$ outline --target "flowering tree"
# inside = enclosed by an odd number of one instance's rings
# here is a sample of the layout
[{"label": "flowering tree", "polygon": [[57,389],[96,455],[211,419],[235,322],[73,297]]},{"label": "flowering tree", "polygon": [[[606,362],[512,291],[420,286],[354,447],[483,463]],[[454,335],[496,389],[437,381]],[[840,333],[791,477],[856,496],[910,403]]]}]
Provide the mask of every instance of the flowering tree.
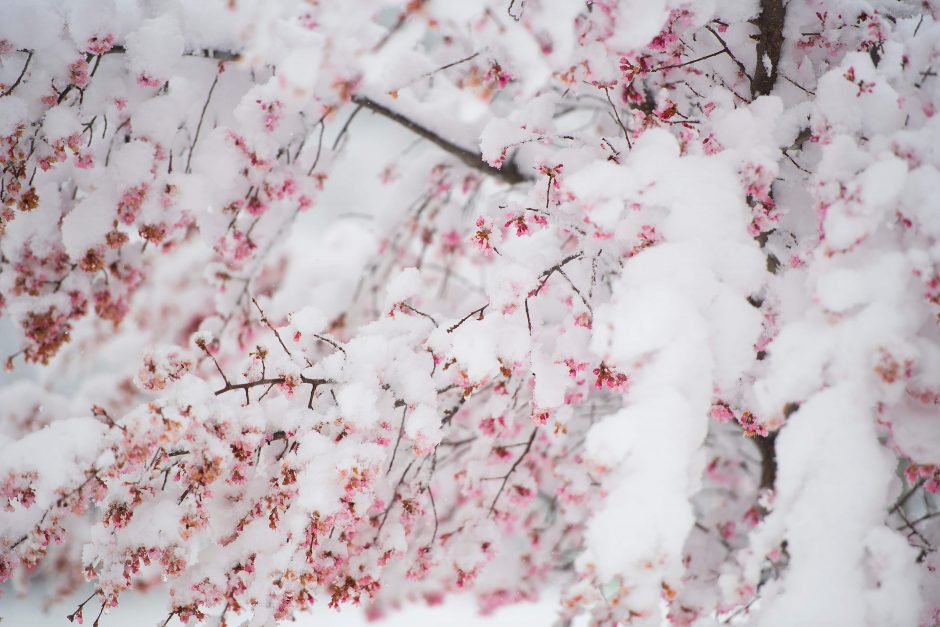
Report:
[{"label": "flowering tree", "polygon": [[[932,625],[940,623],[940,341],[940,210],[935,191],[940,185],[940,5],[930,0],[613,0],[209,1],[11,0],[0,6],[0,310],[20,349],[6,359],[9,370],[36,363],[38,374],[0,389],[0,579],[21,588],[40,575],[51,593],[76,599],[71,621],[95,621],[129,589],[166,585],[171,600],[162,624],[272,625],[319,605],[363,604],[376,616],[403,602],[472,589],[485,612],[561,585],[561,623],[586,614],[595,625]],[[385,150],[379,172],[361,164]]]}]

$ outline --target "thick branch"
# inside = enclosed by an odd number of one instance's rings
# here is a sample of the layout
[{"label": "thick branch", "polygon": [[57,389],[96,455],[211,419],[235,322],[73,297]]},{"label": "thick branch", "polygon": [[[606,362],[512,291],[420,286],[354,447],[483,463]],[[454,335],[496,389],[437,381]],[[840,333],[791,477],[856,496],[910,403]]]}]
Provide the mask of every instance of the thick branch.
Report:
[{"label": "thick branch", "polygon": [[777,468],[775,442],[778,432],[772,432],[765,436],[758,436],[753,438],[761,456],[761,470],[760,489],[772,489],[775,484]]},{"label": "thick branch", "polygon": [[[784,40],[783,32],[786,12],[783,0],[761,0],[761,12],[754,22],[759,30],[759,35],[756,51],[757,60],[754,75],[751,80],[751,97],[770,94],[777,79],[779,61]],[[775,441],[778,433],[774,432],[754,439],[761,455],[761,489],[773,489],[775,485],[777,466]],[[774,255],[767,252],[767,268],[769,272],[776,273],[779,263]],[[786,416],[795,411],[798,405],[790,404],[784,411]],[[757,239],[763,249],[768,233],[763,233]]]},{"label": "thick branch", "polygon": [[761,0],[761,12],[754,22],[759,31],[756,53],[757,60],[754,74],[751,84],[751,97],[770,94],[776,81],[778,73],[778,65],[784,40],[783,32],[786,12],[783,0]]},{"label": "thick branch", "polygon": [[459,146],[445,139],[436,133],[416,123],[410,119],[364,96],[353,96],[352,101],[403,126],[414,133],[434,144],[466,165],[483,173],[502,180],[507,183],[514,184],[525,182],[528,178],[523,175],[513,163],[507,163],[500,170],[488,165],[478,153]]}]

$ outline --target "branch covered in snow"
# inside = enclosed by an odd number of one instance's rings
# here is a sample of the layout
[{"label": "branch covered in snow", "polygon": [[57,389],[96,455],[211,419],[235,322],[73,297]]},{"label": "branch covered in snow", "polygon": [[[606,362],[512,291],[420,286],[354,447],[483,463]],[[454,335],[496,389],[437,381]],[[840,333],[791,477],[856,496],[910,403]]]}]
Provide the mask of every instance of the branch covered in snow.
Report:
[{"label": "branch covered in snow", "polygon": [[640,0],[320,3],[251,0],[160,3],[8,0],[0,9],[0,320],[9,377],[0,389],[0,581],[20,591],[41,575],[49,595],[75,602],[68,620],[101,624],[129,590],[159,585],[169,596],[165,624],[275,625],[323,606],[363,605],[372,618],[408,603],[472,591],[484,612],[559,590],[559,622],[585,617],[591,625],[931,625],[940,620],[940,385],[940,230],[935,193],[940,181],[938,6],[912,1]]}]

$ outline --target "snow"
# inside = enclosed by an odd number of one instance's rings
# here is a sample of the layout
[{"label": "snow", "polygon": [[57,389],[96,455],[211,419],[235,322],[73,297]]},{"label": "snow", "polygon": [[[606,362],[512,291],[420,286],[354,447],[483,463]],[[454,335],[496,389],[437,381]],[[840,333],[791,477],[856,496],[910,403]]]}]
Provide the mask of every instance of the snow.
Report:
[{"label": "snow", "polygon": [[14,94],[0,100],[0,134],[5,136],[13,133],[16,129],[27,117],[27,107],[25,102]]},{"label": "snow", "polygon": [[406,302],[415,297],[421,291],[421,279],[420,274],[417,268],[412,267],[403,269],[394,277],[389,282],[386,288],[385,304],[384,307],[388,309],[397,304]]},{"label": "snow", "polygon": [[[862,412],[869,397],[864,390],[845,385],[824,390],[802,406],[782,430],[777,445],[779,466],[774,511],[753,539],[756,553],[785,532],[790,563],[779,593],[757,611],[761,626],[802,624],[915,625],[920,608],[915,585],[918,577],[912,548],[898,535],[881,526],[884,503],[895,467],[889,453],[879,446],[873,423],[855,419]],[[886,594],[882,581],[891,583],[891,594]],[[828,585],[839,580],[840,586]]]},{"label": "snow", "polygon": [[[104,624],[199,623],[196,613],[250,625],[301,624],[475,624],[788,625],[925,625],[937,622],[940,452],[940,214],[935,197],[940,177],[940,94],[930,74],[940,23],[921,9],[849,0],[823,11],[816,3],[788,3],[780,59],[755,43],[760,2],[650,0],[306,3],[7,0],[0,9],[0,356],[14,372],[0,376],[0,569],[6,622],[58,624],[93,589],[84,620],[106,599],[116,604]],[[770,94],[755,96],[754,68],[780,75]],[[42,599],[73,585],[48,618],[37,618]],[[396,113],[360,106],[365,97]]]},{"label": "snow", "polygon": [[183,54],[185,43],[176,19],[168,15],[144,20],[139,28],[127,35],[127,62],[131,72],[140,76],[145,76],[162,82],[169,78],[173,71],[176,63]]},{"label": "snow", "polygon": [[339,409],[344,418],[361,428],[367,428],[376,422],[379,418],[379,413],[376,406],[377,399],[371,389],[360,383],[351,383],[342,387],[337,394]]},{"label": "snow", "polygon": [[[90,418],[69,418],[57,421],[18,440],[0,441],[0,476],[4,477],[27,473],[36,473],[36,478],[29,482],[35,494],[35,502],[28,508],[15,506],[0,517],[0,537],[13,537],[21,530],[37,523],[57,498],[59,486],[77,487],[84,480],[85,470],[95,462],[101,449],[106,444],[107,427],[100,422]],[[47,463],[54,459],[57,463]]]},{"label": "snow", "polygon": [[296,341],[300,341],[303,336],[308,336],[321,333],[326,327],[328,322],[323,312],[316,305],[310,305],[293,313],[289,317],[289,321],[288,330],[290,337]]}]

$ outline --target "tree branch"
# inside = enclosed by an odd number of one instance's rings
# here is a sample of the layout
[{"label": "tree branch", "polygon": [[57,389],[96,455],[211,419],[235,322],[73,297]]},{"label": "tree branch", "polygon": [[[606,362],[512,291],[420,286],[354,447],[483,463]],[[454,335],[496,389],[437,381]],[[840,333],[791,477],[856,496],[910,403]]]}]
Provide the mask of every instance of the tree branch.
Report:
[{"label": "tree branch", "polygon": [[759,485],[760,489],[772,489],[775,484],[777,469],[775,443],[778,432],[772,432],[765,436],[757,436],[752,439],[756,445],[761,456],[761,477]]},{"label": "tree branch", "polygon": [[7,89],[0,94],[0,97],[5,97],[11,95],[21,82],[25,75],[29,66],[34,53],[35,52],[29,49],[28,55],[21,71],[15,82]]},{"label": "tree branch", "polygon": [[534,427],[528,440],[525,444],[525,448],[519,457],[515,461],[507,473],[501,478],[502,480],[500,487],[489,508],[489,516],[495,512],[496,505],[500,497],[503,492],[510,477],[530,451],[536,435],[538,431],[538,427]]},{"label": "tree branch", "polygon": [[478,153],[467,149],[445,139],[436,133],[404,116],[364,96],[353,96],[353,102],[403,126],[417,135],[431,142],[469,167],[513,185],[527,181],[529,177],[524,176],[513,163],[507,163],[500,169],[489,166]]},{"label": "tree branch", "polygon": [[471,317],[476,314],[479,314],[479,319],[483,320],[483,314],[485,310],[489,305],[489,302],[487,304],[470,312],[470,313],[465,316],[458,322],[451,326],[447,328],[447,333],[451,333],[454,331]]},{"label": "tree branch", "polygon": [[762,95],[770,94],[777,79],[779,61],[784,40],[783,32],[786,12],[783,0],[761,0],[761,12],[754,21],[759,31],[758,40],[756,48],[756,65],[754,75],[751,81],[751,92],[752,98]]},{"label": "tree branch", "polygon": [[[783,34],[786,10],[782,0],[761,0],[761,11],[754,23],[760,31],[756,51],[757,60],[754,74],[751,80],[751,98],[770,94],[777,79],[777,70],[784,39]],[[762,437],[758,436],[754,439],[761,456],[761,489],[774,489],[777,472],[776,448],[775,443],[777,431]],[[772,253],[766,251],[768,271],[775,274],[779,263]],[[756,238],[763,250],[769,233],[763,233]],[[795,404],[789,404],[784,410],[786,418],[799,407]]]},{"label": "tree branch", "polygon": [[[201,50],[195,50],[185,53],[184,56],[212,59],[219,61],[237,61],[241,59],[241,52],[223,50],[203,49]],[[126,53],[126,48],[122,45],[116,45],[102,54],[122,54]]]},{"label": "tree branch", "polygon": [[188,174],[191,172],[191,162],[196,144],[198,141],[202,125],[212,96],[221,76],[221,70],[216,75],[208,92],[208,94],[203,106],[201,112],[187,158],[185,169],[185,173]]}]

